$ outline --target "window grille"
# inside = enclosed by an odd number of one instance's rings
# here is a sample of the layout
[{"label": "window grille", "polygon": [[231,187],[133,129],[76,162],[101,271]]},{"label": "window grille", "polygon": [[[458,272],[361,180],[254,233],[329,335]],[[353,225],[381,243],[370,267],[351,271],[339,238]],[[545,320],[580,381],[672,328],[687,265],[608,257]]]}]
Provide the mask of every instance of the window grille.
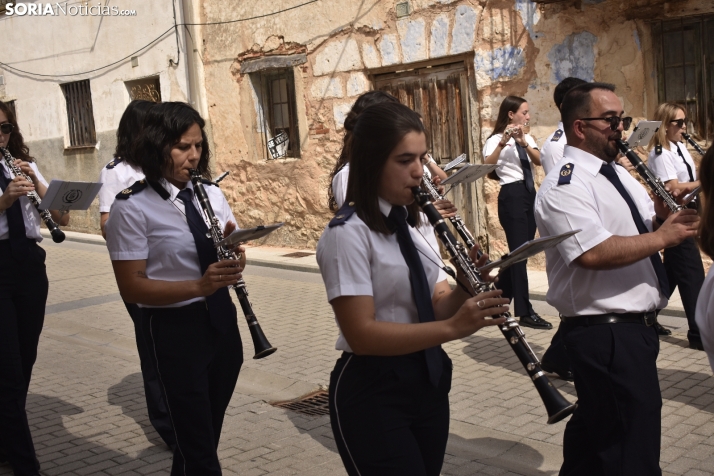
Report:
[{"label": "window grille", "polygon": [[131,100],[144,100],[157,103],[161,102],[160,81],[158,77],[152,77],[131,81],[127,81],[125,84]]},{"label": "window grille", "polygon": [[69,130],[70,147],[83,147],[94,146],[96,143],[96,134],[93,116],[93,111],[90,86],[89,80],[84,80],[61,85],[66,101]]},{"label": "window grille", "polygon": [[300,158],[300,149],[296,103],[294,77],[292,68],[277,70],[270,70],[252,73],[254,86],[262,107],[262,118],[258,118],[263,123],[265,146],[265,157],[270,160],[278,157],[273,156],[276,151],[274,144],[276,137],[281,142],[280,138],[283,134],[288,137],[287,148],[284,157]]}]

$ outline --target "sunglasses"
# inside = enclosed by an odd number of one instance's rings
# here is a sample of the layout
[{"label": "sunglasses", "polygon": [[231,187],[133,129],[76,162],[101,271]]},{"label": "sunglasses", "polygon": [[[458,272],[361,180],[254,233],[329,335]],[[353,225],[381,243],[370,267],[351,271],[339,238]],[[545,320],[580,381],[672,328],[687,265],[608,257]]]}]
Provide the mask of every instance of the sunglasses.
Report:
[{"label": "sunglasses", "polygon": [[0,131],[4,134],[10,134],[14,129],[14,128],[13,124],[9,123],[3,123],[1,124],[0,125]]},{"label": "sunglasses", "polygon": [[675,124],[678,128],[682,128],[685,124],[686,122],[686,118],[682,119],[679,119],[670,121],[670,123]]},{"label": "sunglasses", "polygon": [[588,121],[599,120],[608,122],[612,131],[617,131],[617,130],[621,121],[622,122],[624,131],[630,128],[633,118],[631,117],[627,117],[609,116],[611,117],[589,118],[582,118],[578,120]]}]

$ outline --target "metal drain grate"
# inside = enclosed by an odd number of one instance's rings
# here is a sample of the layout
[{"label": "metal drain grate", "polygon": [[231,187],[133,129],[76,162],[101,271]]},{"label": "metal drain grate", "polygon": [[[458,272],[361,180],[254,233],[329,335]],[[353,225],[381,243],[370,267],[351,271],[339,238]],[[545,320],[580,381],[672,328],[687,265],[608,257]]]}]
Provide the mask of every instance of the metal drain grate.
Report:
[{"label": "metal drain grate", "polygon": [[315,416],[322,415],[329,415],[328,391],[320,390],[295,400],[273,403],[273,406],[290,410],[303,414]]},{"label": "metal drain grate", "polygon": [[295,252],[284,255],[282,255],[283,257],[296,258],[300,258],[314,255],[315,253],[306,252],[298,251],[299,252]]}]

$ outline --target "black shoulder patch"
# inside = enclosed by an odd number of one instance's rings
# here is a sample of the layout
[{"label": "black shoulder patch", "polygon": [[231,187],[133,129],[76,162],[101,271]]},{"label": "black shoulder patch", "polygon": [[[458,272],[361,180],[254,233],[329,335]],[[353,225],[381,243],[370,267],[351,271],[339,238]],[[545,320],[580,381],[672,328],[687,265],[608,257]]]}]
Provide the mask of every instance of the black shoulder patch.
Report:
[{"label": "black shoulder patch", "polygon": [[558,142],[562,136],[564,132],[563,130],[559,129],[554,133],[554,134],[551,140],[553,142]]},{"label": "black shoulder patch", "polygon": [[120,157],[116,157],[106,165],[106,169],[112,170],[110,169],[112,169],[117,165],[123,161],[124,159]]},{"label": "black shoulder patch", "polygon": [[559,174],[558,185],[569,184],[571,180],[574,169],[574,164],[570,163],[566,163],[561,169]]},{"label": "black shoulder patch", "polygon": [[136,182],[131,186],[123,190],[116,195],[116,199],[126,200],[132,195],[140,192],[145,189],[147,185],[147,180],[143,179]]},{"label": "black shoulder patch", "polygon": [[657,155],[661,155],[663,150],[662,145],[656,145],[655,148],[655,154]]},{"label": "black shoulder patch", "polygon": [[337,212],[332,220],[330,221],[328,226],[331,228],[335,226],[342,225],[355,213],[356,209],[354,202],[350,202],[344,204]]}]

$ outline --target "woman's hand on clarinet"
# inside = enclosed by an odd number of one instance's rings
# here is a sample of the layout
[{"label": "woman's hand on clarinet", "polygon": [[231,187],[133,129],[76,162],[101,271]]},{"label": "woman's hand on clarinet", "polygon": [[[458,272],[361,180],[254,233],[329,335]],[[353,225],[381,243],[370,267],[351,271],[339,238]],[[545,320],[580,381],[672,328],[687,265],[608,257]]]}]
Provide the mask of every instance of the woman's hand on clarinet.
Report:
[{"label": "woman's hand on clarinet", "polygon": [[456,338],[464,338],[476,332],[483,327],[502,324],[506,320],[503,317],[487,319],[492,316],[497,316],[508,311],[509,307],[509,300],[500,297],[502,290],[494,290],[478,294],[474,297],[467,299],[455,314],[449,320]]},{"label": "woman's hand on clarinet", "polygon": [[21,171],[31,179],[33,184],[37,185],[37,177],[29,162],[23,161],[19,159],[15,159],[14,165],[21,169]]},{"label": "woman's hand on clarinet", "polygon": [[199,281],[199,285],[201,292],[200,296],[207,296],[211,295],[218,290],[224,287],[237,284],[242,277],[243,268],[237,260],[226,259],[210,264],[203,276]]},{"label": "woman's hand on clarinet", "polygon": [[457,214],[457,209],[453,203],[446,199],[438,200],[433,203],[435,207],[439,212],[442,218],[448,218],[453,217]]},{"label": "woman's hand on clarinet", "polygon": [[[245,268],[246,264],[245,248],[237,244],[233,244],[228,247],[229,250],[239,255],[239,263],[241,268]],[[237,228],[237,226],[234,222],[228,221],[224,227],[223,236],[226,237],[233,233]]]},{"label": "woman's hand on clarinet", "polygon": [[7,210],[20,196],[25,196],[30,192],[36,190],[33,184],[22,177],[16,177],[10,182],[0,198],[0,210]]},{"label": "woman's hand on clarinet", "polygon": [[523,147],[526,147],[527,143],[526,144],[525,134],[523,131],[522,126],[518,125],[513,127],[513,132],[511,136],[512,136],[517,144]]}]

